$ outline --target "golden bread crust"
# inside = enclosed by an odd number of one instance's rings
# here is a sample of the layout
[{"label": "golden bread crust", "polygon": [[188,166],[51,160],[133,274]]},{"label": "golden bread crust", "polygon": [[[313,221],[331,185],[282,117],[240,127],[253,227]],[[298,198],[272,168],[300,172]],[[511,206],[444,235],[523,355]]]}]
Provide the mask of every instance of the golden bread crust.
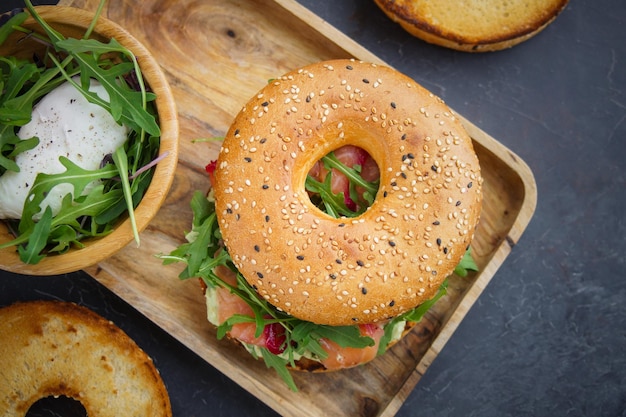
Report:
[{"label": "golden bread crust", "polygon": [[453,49],[470,52],[496,51],[514,46],[537,34],[556,18],[566,6],[569,0],[496,0],[440,1],[392,0],[375,0],[376,4],[383,10],[385,14],[411,34],[428,42]]},{"label": "golden bread crust", "polygon": [[16,303],[0,310],[0,334],[2,338],[0,345],[0,409],[8,416],[24,416],[32,405],[41,398],[64,395],[79,400],[90,417],[147,416],[172,416],[168,393],[152,361],[121,329],[90,310],[72,303],[51,301],[34,301]]},{"label": "golden bread crust", "polygon": [[[254,288],[273,305],[298,318],[319,324],[342,325],[377,322],[400,314],[431,298],[459,262],[471,240],[478,221],[482,198],[480,167],[470,139],[459,121],[444,103],[409,78],[388,67],[349,60],[338,60],[317,63],[289,73],[271,82],[249,101],[237,116],[226,136],[219,156],[215,176],[216,211],[222,236],[236,267]],[[365,213],[354,219],[334,219],[312,205],[304,188],[306,175],[315,162],[332,150],[348,144],[363,148],[374,158],[381,171],[380,186],[374,203]]]}]

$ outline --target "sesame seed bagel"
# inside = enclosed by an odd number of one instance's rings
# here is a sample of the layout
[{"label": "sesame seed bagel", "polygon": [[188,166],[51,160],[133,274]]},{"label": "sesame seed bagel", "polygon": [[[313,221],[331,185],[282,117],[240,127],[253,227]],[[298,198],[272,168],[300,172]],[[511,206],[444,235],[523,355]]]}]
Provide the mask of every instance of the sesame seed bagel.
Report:
[{"label": "sesame seed bagel", "polygon": [[2,415],[8,417],[25,416],[32,405],[40,399],[51,396],[67,396],[81,402],[89,417],[150,416],[159,417],[172,415],[168,394],[161,378],[149,357],[121,330],[113,324],[90,310],[71,303],[50,301],[34,301],[17,303],[0,309],[0,334],[2,338],[0,345],[0,408]]},{"label": "sesame seed bagel", "polygon": [[[433,297],[442,282],[458,264],[472,238],[478,221],[482,198],[480,167],[470,139],[460,122],[443,102],[408,77],[388,67],[351,60],[337,60],[318,63],[296,70],[270,82],[243,107],[226,135],[217,162],[214,191],[220,230],[233,262],[251,286],[274,306],[298,318],[319,324],[340,325],[377,322],[403,313]],[[312,204],[304,187],[306,177],[313,164],[325,155],[344,145],[353,145],[368,151],[380,168],[380,184],[375,200],[365,213],[355,218],[334,218],[324,213]]]},{"label": "sesame seed bagel", "polygon": [[514,46],[536,35],[555,19],[567,4],[569,0],[469,0],[457,1],[375,0],[376,3],[385,14],[411,34],[427,42],[453,49],[469,52],[497,51]]}]

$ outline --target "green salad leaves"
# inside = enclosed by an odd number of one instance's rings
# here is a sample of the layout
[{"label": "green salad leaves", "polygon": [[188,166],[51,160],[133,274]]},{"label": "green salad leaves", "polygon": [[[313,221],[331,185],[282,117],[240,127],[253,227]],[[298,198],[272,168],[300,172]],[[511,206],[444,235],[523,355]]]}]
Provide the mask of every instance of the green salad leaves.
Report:
[{"label": "green salad leaves", "polygon": [[[27,12],[18,13],[0,27],[0,45],[15,38],[12,34],[35,39],[46,46],[44,53],[30,61],[13,57],[0,57],[0,176],[9,171],[20,171],[15,159],[21,152],[36,147],[39,142],[37,137],[21,140],[17,135],[19,128],[30,121],[33,108],[40,99],[62,83],[69,82],[89,101],[106,109],[118,123],[126,125],[130,131],[126,144],[118,149],[97,170],[86,170],[66,158],[59,158],[66,171],[58,174],[38,174],[24,205],[22,218],[18,220],[6,220],[7,226],[17,237],[12,241],[1,244],[0,248],[17,246],[22,262],[37,263],[47,255],[64,253],[72,247],[82,247],[82,239],[98,237],[108,234],[122,217],[128,215],[138,244],[139,238],[134,219],[134,210],[143,196],[152,178],[154,165],[160,143],[160,131],[153,102],[156,96],[146,88],[137,60],[133,54],[114,39],[105,43],[89,38],[104,4],[102,0],[90,26],[81,39],[66,38],[51,26],[37,13],[30,0],[26,0]],[[72,184],[74,194],[68,194],[63,201],[61,211],[53,217],[49,209],[43,210],[40,204],[52,188],[61,183]],[[107,91],[110,100],[106,101],[89,90],[90,80],[97,80]],[[39,34],[23,25],[30,14],[41,29]],[[83,195],[84,186],[94,181],[100,182],[88,194]],[[32,216],[41,213],[41,218],[35,222]]]}]

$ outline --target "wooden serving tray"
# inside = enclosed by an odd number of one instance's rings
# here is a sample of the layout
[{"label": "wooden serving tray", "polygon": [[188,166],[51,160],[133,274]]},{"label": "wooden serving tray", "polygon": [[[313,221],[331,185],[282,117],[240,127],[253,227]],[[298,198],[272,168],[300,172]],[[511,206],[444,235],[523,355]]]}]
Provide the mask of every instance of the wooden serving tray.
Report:
[{"label": "wooden serving tray", "polygon": [[[219,143],[193,143],[193,139],[223,136],[240,107],[270,79],[297,67],[320,60],[352,57],[368,61],[382,61],[293,0],[144,0],[140,2],[109,0],[104,15],[128,30],[153,53],[162,66],[173,88],[180,119],[180,159],[175,180],[167,200],[155,219],[142,234],[139,248],[132,243],[115,256],[86,271],[226,375],[281,414],[303,416],[335,415],[368,416],[390,416],[394,415],[508,255],[530,220],[536,205],[536,187],[531,171],[521,159],[468,121],[462,119],[474,142],[484,175],[484,209],[473,247],[481,272],[466,278],[452,277],[448,296],[438,302],[423,321],[405,338],[384,355],[361,367],[340,372],[321,374],[294,373],[299,392],[291,392],[277,376],[260,361],[255,361],[242,349],[232,349],[232,342],[216,340],[215,331],[207,321],[204,300],[197,280],[180,281],[177,277],[182,265],[164,266],[154,254],[167,253],[183,242],[184,233],[190,229],[192,214],[189,204],[193,191],[208,189],[203,167],[218,154]],[[60,4],[96,10],[97,0],[61,0]]]}]

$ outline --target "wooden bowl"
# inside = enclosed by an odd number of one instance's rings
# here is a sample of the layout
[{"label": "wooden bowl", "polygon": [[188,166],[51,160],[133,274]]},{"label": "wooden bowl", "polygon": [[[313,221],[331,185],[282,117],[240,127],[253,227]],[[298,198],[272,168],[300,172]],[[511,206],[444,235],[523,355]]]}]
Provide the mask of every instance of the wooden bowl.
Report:
[{"label": "wooden bowl", "polygon": [[[156,106],[161,133],[159,155],[166,155],[157,165],[150,185],[135,212],[136,223],[139,231],[143,230],[153,218],[163,203],[173,181],[178,159],[178,123],[176,107],[170,87],[159,65],[146,48],[125,30],[111,21],[100,17],[93,33],[92,37],[104,41],[114,38],[122,45],[134,53],[137,58],[145,80],[157,97]],[[85,240],[83,248],[73,248],[64,254],[48,256],[35,265],[23,263],[19,258],[16,248],[11,247],[0,250],[0,269],[22,274],[35,275],[55,275],[80,270],[97,263],[120,250],[134,239],[129,218],[124,218],[111,233],[101,238]],[[77,8],[57,6],[40,6],[35,8],[46,22],[66,37],[81,38],[93,18],[93,13]],[[0,56],[19,56],[31,59],[34,51],[43,51],[43,45],[29,40],[20,42],[12,41],[10,37],[0,48]],[[14,239],[4,224],[0,223],[0,242],[4,243]],[[30,17],[23,25],[41,32],[41,29]]]}]

